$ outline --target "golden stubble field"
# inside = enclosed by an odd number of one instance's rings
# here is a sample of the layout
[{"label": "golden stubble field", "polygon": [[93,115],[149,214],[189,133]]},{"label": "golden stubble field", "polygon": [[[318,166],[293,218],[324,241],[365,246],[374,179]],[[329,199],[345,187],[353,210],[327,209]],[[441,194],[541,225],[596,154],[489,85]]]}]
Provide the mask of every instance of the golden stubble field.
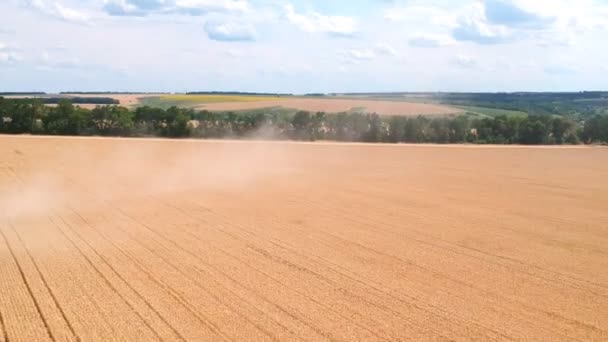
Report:
[{"label": "golden stubble field", "polygon": [[16,137],[0,136],[0,341],[186,341],[303,340],[307,341],[494,340],[608,340],[608,148],[534,148],[409,146],[109,139]]},{"label": "golden stubble field", "polygon": [[[69,97],[108,97],[119,101],[120,106],[132,108],[142,105],[142,99],[151,98],[159,98],[169,104],[181,107],[193,108],[198,110],[221,111],[239,111],[281,108],[319,112],[335,113],[353,111],[362,111],[368,113],[376,113],[381,115],[412,116],[425,115],[429,116],[462,114],[464,110],[438,104],[398,101],[378,100],[366,99],[365,97],[339,98],[289,97],[222,95],[148,94],[70,94],[50,95],[34,96],[23,95],[7,96],[7,98],[50,97],[62,96]],[[100,106],[99,104],[76,104],[80,107],[90,109]],[[57,106],[52,104],[48,106]]]},{"label": "golden stubble field", "polygon": [[462,113],[463,110],[442,105],[399,101],[391,101],[360,99],[355,98],[349,99],[315,98],[286,98],[266,101],[211,103],[198,106],[197,109],[204,109],[212,111],[230,111],[247,110],[279,107],[316,112],[323,112],[332,113],[345,112],[353,110],[360,110],[369,113],[377,113],[383,115],[416,116],[419,115],[441,115]]}]

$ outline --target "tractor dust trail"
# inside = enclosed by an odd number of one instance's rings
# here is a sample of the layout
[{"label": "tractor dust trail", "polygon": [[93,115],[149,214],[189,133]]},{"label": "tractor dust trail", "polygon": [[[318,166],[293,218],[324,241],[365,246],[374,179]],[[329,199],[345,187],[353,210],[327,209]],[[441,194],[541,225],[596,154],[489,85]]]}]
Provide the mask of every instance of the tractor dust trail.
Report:
[{"label": "tractor dust trail", "polygon": [[190,141],[25,137],[0,136],[0,341],[138,340],[330,340],[602,340],[608,339],[608,253],[605,247],[608,242],[608,150],[600,148],[496,148],[309,143]]}]

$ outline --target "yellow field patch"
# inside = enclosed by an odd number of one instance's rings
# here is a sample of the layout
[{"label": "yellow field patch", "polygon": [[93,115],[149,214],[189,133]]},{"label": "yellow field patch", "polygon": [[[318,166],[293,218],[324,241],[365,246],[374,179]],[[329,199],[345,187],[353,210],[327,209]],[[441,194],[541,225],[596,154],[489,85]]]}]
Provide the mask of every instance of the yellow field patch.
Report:
[{"label": "yellow field patch", "polygon": [[269,101],[285,99],[283,97],[273,96],[252,96],[230,95],[164,95],[166,96],[161,96],[161,100],[174,102],[195,103],[217,103],[240,102],[248,102]]}]

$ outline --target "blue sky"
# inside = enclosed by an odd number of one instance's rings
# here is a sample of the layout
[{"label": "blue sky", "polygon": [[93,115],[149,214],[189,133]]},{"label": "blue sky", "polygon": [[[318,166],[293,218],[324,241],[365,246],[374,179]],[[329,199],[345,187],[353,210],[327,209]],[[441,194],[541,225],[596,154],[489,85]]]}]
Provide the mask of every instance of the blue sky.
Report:
[{"label": "blue sky", "polygon": [[448,91],[566,91],[608,89],[608,0],[352,0],[348,1],[332,0],[1,0],[0,5],[0,91],[43,91],[78,90],[147,91],[231,90],[269,92]]}]

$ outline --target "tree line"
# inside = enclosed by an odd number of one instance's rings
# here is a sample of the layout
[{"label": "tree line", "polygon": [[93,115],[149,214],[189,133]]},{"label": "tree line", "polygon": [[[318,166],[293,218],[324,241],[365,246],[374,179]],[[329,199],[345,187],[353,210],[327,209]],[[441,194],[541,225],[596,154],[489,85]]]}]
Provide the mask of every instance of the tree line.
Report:
[{"label": "tree line", "polygon": [[468,115],[441,117],[419,116],[415,117],[389,116],[348,112],[333,114],[320,112],[312,113],[305,111],[292,112],[273,110],[260,110],[241,112],[213,112],[173,107],[166,109],[144,106],[133,110],[119,106],[99,106],[93,109],[82,108],[63,98],[55,107],[46,106],[38,100],[24,101],[0,98],[0,133],[21,134],[128,136],[149,136],[207,138],[258,138],[304,140],[308,141],[321,140],[399,143],[464,143],[487,144],[557,144],[608,143],[608,116],[597,115],[583,122],[576,122],[569,118],[549,115],[540,115],[524,117],[499,116],[491,118],[480,118]]},{"label": "tree line", "polygon": [[[44,104],[59,104],[61,101],[68,100],[73,104],[83,104],[106,105],[116,105],[120,104],[120,101],[114,98],[110,97],[68,97],[65,96],[61,97],[30,97],[16,98],[11,101],[17,102],[30,103],[34,101]],[[35,94],[26,94],[29,95],[37,95]],[[0,96],[2,96],[1,92]]]},{"label": "tree line", "polygon": [[44,92],[0,92],[0,96],[34,96],[46,95],[46,93]]},{"label": "tree line", "polygon": [[581,92],[525,92],[503,93],[466,93],[432,92],[363,93],[327,94],[331,96],[364,96],[374,99],[387,99],[421,101],[456,106],[470,106],[519,111],[535,115],[554,115],[567,116],[579,121],[598,114],[608,114],[608,91],[583,91]]},{"label": "tree line", "polygon": [[[119,100],[109,97],[74,97],[69,99],[69,101],[74,104],[89,104],[110,105],[116,105],[120,104]],[[39,99],[42,103],[47,104],[58,104],[66,99],[65,97],[48,97],[44,98]]]}]

